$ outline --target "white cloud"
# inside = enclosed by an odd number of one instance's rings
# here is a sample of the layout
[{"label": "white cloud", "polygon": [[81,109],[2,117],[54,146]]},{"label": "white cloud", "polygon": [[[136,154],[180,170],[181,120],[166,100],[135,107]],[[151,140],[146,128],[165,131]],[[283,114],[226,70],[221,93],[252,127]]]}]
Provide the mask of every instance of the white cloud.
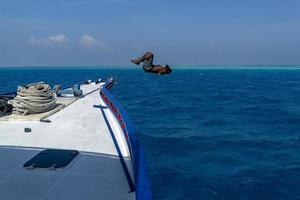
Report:
[{"label": "white cloud", "polygon": [[80,37],[80,39],[79,44],[84,47],[88,48],[91,47],[103,49],[106,49],[106,46],[104,44],[93,37],[87,34]]},{"label": "white cloud", "polygon": [[62,34],[58,34],[58,35],[51,36],[47,38],[37,38],[33,37],[29,39],[30,44],[34,45],[47,47],[50,46],[61,46],[67,43],[68,39],[69,40],[66,35]]}]

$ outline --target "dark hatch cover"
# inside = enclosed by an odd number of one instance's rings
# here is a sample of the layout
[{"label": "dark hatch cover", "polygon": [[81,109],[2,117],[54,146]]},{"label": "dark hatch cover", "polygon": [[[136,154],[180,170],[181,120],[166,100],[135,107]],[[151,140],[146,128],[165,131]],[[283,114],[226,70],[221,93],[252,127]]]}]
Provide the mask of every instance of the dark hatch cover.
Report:
[{"label": "dark hatch cover", "polygon": [[24,168],[30,169],[34,169],[38,168],[45,169],[54,169],[66,167],[79,153],[78,151],[74,150],[69,150],[51,149],[47,149],[42,151],[36,155],[22,166],[26,167]]}]

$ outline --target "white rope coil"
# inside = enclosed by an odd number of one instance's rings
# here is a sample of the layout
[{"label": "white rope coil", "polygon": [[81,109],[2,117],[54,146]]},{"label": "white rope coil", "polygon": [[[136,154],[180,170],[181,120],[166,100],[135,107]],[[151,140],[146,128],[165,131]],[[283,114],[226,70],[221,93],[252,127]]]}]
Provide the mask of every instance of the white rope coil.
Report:
[{"label": "white rope coil", "polygon": [[35,83],[25,86],[19,86],[17,91],[17,95],[11,103],[13,107],[13,113],[16,114],[23,115],[41,113],[46,112],[53,109],[56,105],[56,97],[51,89],[49,85],[42,83],[44,82],[38,82],[40,83]]}]

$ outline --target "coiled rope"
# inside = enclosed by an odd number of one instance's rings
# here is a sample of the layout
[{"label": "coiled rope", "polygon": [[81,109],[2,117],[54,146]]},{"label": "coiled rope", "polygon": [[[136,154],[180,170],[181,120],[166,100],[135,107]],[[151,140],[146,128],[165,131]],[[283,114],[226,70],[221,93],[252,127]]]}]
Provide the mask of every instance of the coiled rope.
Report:
[{"label": "coiled rope", "polygon": [[17,92],[17,96],[11,102],[11,103],[13,107],[13,113],[16,114],[23,115],[41,113],[46,112],[53,109],[56,105],[56,97],[51,89],[49,85],[42,83],[44,82],[38,82],[40,83],[35,83],[25,86],[19,86]]}]

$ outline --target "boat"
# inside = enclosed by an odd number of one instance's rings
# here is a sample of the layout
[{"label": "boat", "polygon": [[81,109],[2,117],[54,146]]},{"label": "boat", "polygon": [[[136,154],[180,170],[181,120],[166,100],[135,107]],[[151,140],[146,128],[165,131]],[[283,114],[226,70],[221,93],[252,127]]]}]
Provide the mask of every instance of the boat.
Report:
[{"label": "boat", "polygon": [[[48,112],[26,115],[6,114],[0,118],[0,200],[6,200],[103,200],[107,199],[112,200],[151,200],[152,196],[142,148],[131,120],[122,106],[110,92],[116,81],[112,78],[105,80],[85,81],[62,89],[56,100],[57,106]],[[18,94],[13,92],[1,95],[2,97],[13,98]],[[75,95],[75,88],[79,89],[80,94]]]}]

